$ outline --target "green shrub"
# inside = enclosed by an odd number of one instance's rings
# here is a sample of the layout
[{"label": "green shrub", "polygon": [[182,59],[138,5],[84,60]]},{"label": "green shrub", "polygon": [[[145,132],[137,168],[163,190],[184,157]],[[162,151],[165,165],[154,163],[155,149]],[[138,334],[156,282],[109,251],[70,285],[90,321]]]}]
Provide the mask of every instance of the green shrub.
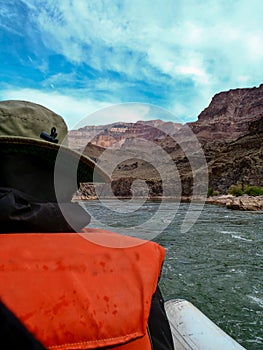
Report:
[{"label": "green shrub", "polygon": [[251,186],[247,185],[244,187],[239,184],[237,185],[233,185],[229,188],[228,193],[231,194],[235,196],[240,196],[244,194],[246,194],[250,196],[256,196],[263,195],[263,187],[255,186]]},{"label": "green shrub", "polygon": [[211,188],[208,188],[207,195],[207,197],[214,196],[218,196],[219,195],[219,191],[215,191]]},{"label": "green shrub", "polygon": [[233,185],[231,186],[230,187],[228,191],[229,194],[236,196],[240,196],[245,193],[244,192],[240,187],[241,186]]},{"label": "green shrub", "polygon": [[247,186],[245,189],[244,193],[251,196],[256,196],[263,195],[263,189],[262,187],[254,186]]},{"label": "green shrub", "polygon": [[207,197],[209,197],[213,195],[213,189],[212,188],[208,188],[207,195]]}]

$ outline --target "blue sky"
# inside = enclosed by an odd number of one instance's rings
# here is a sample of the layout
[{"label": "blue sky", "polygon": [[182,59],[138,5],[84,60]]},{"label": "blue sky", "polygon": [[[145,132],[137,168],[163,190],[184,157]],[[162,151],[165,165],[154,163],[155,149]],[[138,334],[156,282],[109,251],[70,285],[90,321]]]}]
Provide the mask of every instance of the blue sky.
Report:
[{"label": "blue sky", "polygon": [[[215,93],[241,87],[253,87],[263,83],[263,1],[255,0],[119,0],[0,0],[0,100],[13,99],[22,99],[42,104],[63,116],[71,129],[82,118],[90,115],[89,124],[104,124],[116,121],[131,121],[153,119],[147,108],[139,108],[137,113],[119,115],[115,117],[109,113],[91,114],[101,108],[121,103],[134,102],[154,105],[163,108],[182,121],[194,121],[202,110],[207,107]],[[164,115],[163,119],[171,119],[171,114]]]}]

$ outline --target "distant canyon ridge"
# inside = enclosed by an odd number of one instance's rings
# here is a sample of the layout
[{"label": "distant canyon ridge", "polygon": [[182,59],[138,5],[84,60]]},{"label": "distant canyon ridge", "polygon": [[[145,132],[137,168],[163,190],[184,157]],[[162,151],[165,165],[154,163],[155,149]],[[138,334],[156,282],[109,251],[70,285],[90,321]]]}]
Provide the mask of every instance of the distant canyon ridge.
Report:
[{"label": "distant canyon ridge", "polygon": [[[112,161],[116,163],[112,176],[112,189],[115,195],[122,197],[131,197],[133,184],[136,179],[138,185],[135,193],[139,196],[145,194],[145,183],[148,185],[148,197],[163,196],[162,177],[163,172],[173,178],[173,167],[168,166],[162,152],[167,153],[174,163],[180,178],[180,191],[182,196],[190,198],[193,193],[193,170],[189,161],[189,156],[180,145],[185,142],[189,134],[189,128],[195,135],[200,144],[206,161],[208,174],[208,188],[211,193],[226,194],[231,185],[246,185],[263,186],[263,155],[262,151],[263,129],[263,83],[259,87],[234,89],[216,94],[212,99],[208,107],[201,112],[196,121],[184,125],[160,120],[140,121],[133,123],[116,123],[99,126],[86,126],[80,129],[69,131],[69,143],[72,148],[90,156],[96,161],[101,159],[105,150],[109,150],[101,165],[109,166]],[[157,165],[157,169],[144,157],[139,156],[145,153],[148,145],[153,145],[153,151]],[[92,188],[88,185],[82,184],[80,195],[88,197],[94,195]],[[171,182],[171,189],[169,193],[169,179],[168,182],[168,191],[165,195],[172,195],[175,184]],[[130,151],[130,144],[136,144],[138,151]],[[191,149],[191,156],[195,156],[196,148]],[[122,155],[126,153],[126,159],[122,160]]]}]

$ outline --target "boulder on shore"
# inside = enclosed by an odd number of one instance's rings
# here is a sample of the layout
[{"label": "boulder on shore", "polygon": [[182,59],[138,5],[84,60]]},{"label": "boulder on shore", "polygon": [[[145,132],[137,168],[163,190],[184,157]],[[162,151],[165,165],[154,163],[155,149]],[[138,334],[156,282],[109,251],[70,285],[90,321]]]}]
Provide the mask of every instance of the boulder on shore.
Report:
[{"label": "boulder on shore", "polygon": [[226,206],[227,203],[234,198],[236,198],[232,195],[229,194],[227,195],[211,196],[206,199],[206,203],[211,204],[221,205]]},{"label": "boulder on shore", "polygon": [[263,196],[255,196],[257,197],[252,196],[244,195],[236,197],[232,195],[228,194],[230,195],[225,195],[208,197],[206,201],[206,203],[211,204],[221,205],[225,206],[229,209],[238,210],[248,211],[252,211],[263,210]]},{"label": "boulder on shore", "polygon": [[239,197],[234,197],[228,200],[226,204],[226,207],[230,209],[237,210],[252,211],[263,210],[263,196],[258,196],[254,197],[246,195],[243,195]]}]

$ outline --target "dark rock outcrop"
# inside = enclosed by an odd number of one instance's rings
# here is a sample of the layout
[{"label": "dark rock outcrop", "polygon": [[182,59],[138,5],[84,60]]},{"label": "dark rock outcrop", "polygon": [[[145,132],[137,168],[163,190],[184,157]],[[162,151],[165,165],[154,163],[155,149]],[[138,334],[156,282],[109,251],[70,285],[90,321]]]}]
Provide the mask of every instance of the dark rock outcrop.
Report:
[{"label": "dark rock outcrop", "polygon": [[202,111],[198,117],[198,121],[193,123],[189,123],[189,125],[200,140],[208,141],[221,140],[233,140],[247,133],[252,122],[260,119],[263,115],[263,83],[257,88],[252,88],[234,89],[229,91],[216,94],[207,108],[203,111]]},{"label": "dark rock outcrop", "polygon": [[239,183],[243,185],[262,186],[263,184],[263,116],[261,119],[253,122],[250,126],[249,131],[246,135],[242,136],[235,140],[225,144],[219,151],[214,150],[214,154],[211,160],[208,164],[209,174],[209,185],[212,189],[221,193],[226,193],[229,188],[232,184],[237,184]]}]

